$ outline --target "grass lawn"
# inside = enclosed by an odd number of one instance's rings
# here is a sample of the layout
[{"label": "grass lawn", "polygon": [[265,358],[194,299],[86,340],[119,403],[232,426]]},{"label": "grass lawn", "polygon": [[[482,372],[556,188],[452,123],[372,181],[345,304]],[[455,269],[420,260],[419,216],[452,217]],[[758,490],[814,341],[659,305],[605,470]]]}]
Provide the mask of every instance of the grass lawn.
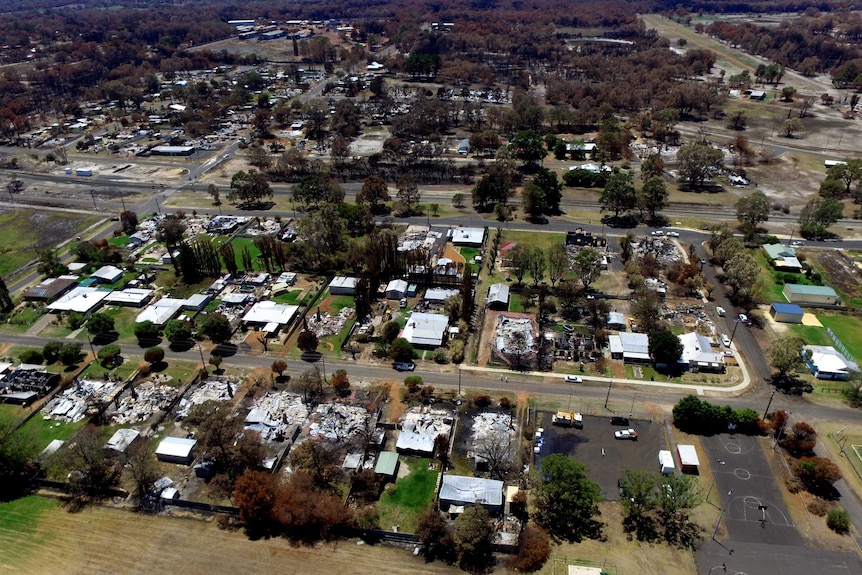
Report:
[{"label": "grass lawn", "polygon": [[[565,243],[565,233],[553,233],[526,231],[504,230],[502,234],[502,242],[501,246],[511,242],[533,246],[546,250],[553,245]],[[463,247],[461,253],[466,257]]]},{"label": "grass lawn", "polygon": [[25,307],[18,310],[8,321],[9,324],[24,326],[28,327],[41,317],[41,311],[27,307]]},{"label": "grass lawn", "polygon": [[394,525],[399,525],[401,532],[410,533],[415,532],[418,517],[427,507],[432,500],[437,479],[438,471],[428,471],[429,459],[409,459],[401,463],[409,466],[411,472],[408,476],[398,480],[393,486],[389,486],[381,497],[377,507],[380,517],[380,525],[385,529],[389,529]]},{"label": "grass lawn", "polygon": [[45,420],[39,413],[28,421],[25,425],[20,428],[20,433],[30,434],[35,440],[40,451],[46,447],[53,440],[57,439],[62,440],[66,440],[71,437],[86,425],[87,420],[83,419],[74,423],[68,423],[52,420]]},{"label": "grass lawn", "polygon": [[[166,384],[178,387],[188,382],[191,377],[195,374],[200,367],[200,363],[187,362],[181,361],[169,361],[165,369],[158,373],[170,375],[173,378]],[[208,354],[204,351],[205,358]]]},{"label": "grass lawn", "polygon": [[54,212],[18,208],[0,211],[0,276],[5,276],[37,257],[33,247],[46,247],[55,245],[62,238],[73,237],[98,220],[102,216],[92,216],[75,213]]},{"label": "grass lawn", "polygon": [[[40,518],[43,512],[56,509],[60,506],[57,500],[35,496],[28,496],[6,502],[0,503],[0,542],[9,554],[8,559],[19,554],[22,546],[26,549],[33,548],[41,544],[45,534],[40,537],[35,537]],[[13,533],[17,535],[14,547],[15,551],[8,545],[6,534]],[[0,565],[7,565],[4,560]]]},{"label": "grass lawn", "polygon": [[[785,283],[795,283],[805,285],[818,285],[808,279],[803,273],[776,272],[769,263],[762,249],[756,249],[751,252],[757,261],[760,268],[767,271],[769,273],[761,273],[759,277],[763,280],[764,288],[762,297],[763,303],[780,302],[784,302],[785,300],[783,293]],[[779,281],[779,273],[783,279]]]},{"label": "grass lawn", "polygon": [[[802,338],[807,345],[831,345],[834,344],[824,328],[815,326],[806,326],[797,324],[787,326],[796,335]],[[823,318],[819,318],[822,322]]]},{"label": "grass lawn", "polygon": [[[118,333],[118,340],[127,340],[132,339],[136,341],[134,334],[135,319],[141,310],[136,308],[132,308],[123,306],[110,306],[101,310],[101,312],[113,318],[115,327],[114,331]],[[86,329],[78,335],[77,339],[86,341],[87,337]]]},{"label": "grass lawn", "polygon": [[222,300],[215,299],[208,303],[204,310],[207,313],[211,313],[215,311],[222,302],[220,301]]},{"label": "grass lawn", "polygon": [[339,311],[346,307],[355,307],[355,302],[353,296],[342,295],[340,296],[332,296],[332,299],[328,302],[330,306]]},{"label": "grass lawn", "polygon": [[134,360],[124,359],[124,363],[112,369],[107,369],[101,365],[98,361],[91,362],[87,368],[80,374],[79,378],[94,379],[103,379],[106,373],[117,376],[124,381],[137,369],[138,362]]},{"label": "grass lawn", "polygon": [[347,335],[354,324],[356,320],[351,318],[350,320],[346,321],[341,331],[337,334],[322,338],[322,341],[327,342],[332,345],[332,349],[330,350],[328,345],[323,345],[319,347],[319,351],[329,354],[334,354],[340,358],[341,348]]},{"label": "grass lawn", "polygon": [[300,305],[299,298],[303,291],[302,289],[297,289],[283,293],[269,299],[275,302],[281,304]]},{"label": "grass lawn", "polygon": [[129,239],[128,235],[120,235],[122,236],[113,237],[108,240],[108,243],[117,247],[123,247],[127,244]]},{"label": "grass lawn", "polygon": [[[850,350],[854,358],[858,363],[862,363],[862,320],[855,316],[847,315],[824,315],[817,317],[825,327],[831,328],[840,341]],[[832,345],[831,339],[826,333],[824,328],[823,334],[830,341],[825,345]]]},{"label": "grass lawn", "polygon": [[[259,261],[260,250],[254,244],[252,238],[237,237],[232,241],[236,262],[239,269],[246,269],[242,257],[243,252],[247,247],[253,263],[253,270],[258,271],[263,270],[262,262]],[[214,248],[227,242],[228,236],[217,236],[213,241]]]}]

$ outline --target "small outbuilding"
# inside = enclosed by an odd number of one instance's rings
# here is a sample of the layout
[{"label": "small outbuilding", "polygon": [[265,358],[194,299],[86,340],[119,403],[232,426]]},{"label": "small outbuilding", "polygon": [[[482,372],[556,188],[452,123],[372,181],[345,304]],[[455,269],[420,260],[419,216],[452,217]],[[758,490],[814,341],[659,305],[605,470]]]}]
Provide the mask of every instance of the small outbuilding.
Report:
[{"label": "small outbuilding", "polygon": [[840,304],[840,300],[838,295],[833,288],[826,286],[818,286],[798,284],[785,284],[783,294],[789,303],[801,304],[833,306]]},{"label": "small outbuilding", "polygon": [[127,428],[123,428],[116,431],[104,446],[105,449],[120,454],[125,454],[129,448],[140,436],[140,432],[134,429]]},{"label": "small outbuilding", "polygon": [[106,284],[112,284],[120,280],[123,276],[123,272],[121,269],[111,265],[107,265],[100,268],[89,276],[94,279],[99,283]]},{"label": "small outbuilding", "polygon": [[677,450],[678,458],[680,465],[680,469],[683,473],[698,474],[699,466],[699,459],[694,445],[686,444],[677,444]]},{"label": "small outbuilding", "polygon": [[359,279],[355,277],[335,276],[329,285],[329,291],[331,295],[347,295],[351,296],[355,295],[355,292]]},{"label": "small outbuilding", "polygon": [[393,300],[400,300],[406,297],[408,285],[407,281],[400,279],[392,279],[387,285],[385,291],[386,299]]},{"label": "small outbuilding", "polygon": [[607,315],[607,325],[608,329],[620,331],[625,331],[627,327],[626,317],[623,313],[617,312],[609,312]]},{"label": "small outbuilding", "polygon": [[158,460],[163,462],[187,465],[191,463],[193,459],[193,450],[196,444],[196,440],[176,437],[167,437],[160,442],[155,452]]},{"label": "small outbuilding", "polygon": [[790,323],[801,324],[803,319],[804,312],[802,308],[796,304],[775,302],[770,305],[769,313],[774,321],[782,323]]},{"label": "small outbuilding", "polygon": [[389,451],[384,451],[379,454],[375,467],[375,473],[383,476],[388,479],[394,479],[397,475],[400,463],[398,453]]},{"label": "small outbuilding", "polygon": [[491,284],[489,288],[486,304],[489,309],[507,311],[509,306],[510,294],[509,286],[501,283]]}]

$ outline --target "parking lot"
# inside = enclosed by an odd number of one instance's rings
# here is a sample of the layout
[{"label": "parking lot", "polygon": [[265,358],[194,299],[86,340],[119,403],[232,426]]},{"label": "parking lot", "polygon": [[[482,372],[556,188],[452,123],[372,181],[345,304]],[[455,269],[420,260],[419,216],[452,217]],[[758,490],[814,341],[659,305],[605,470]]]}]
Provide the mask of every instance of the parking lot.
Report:
[{"label": "parking lot", "polygon": [[[610,424],[610,417],[583,416],[583,429],[559,427],[552,424],[553,413],[540,413],[541,426],[544,430],[543,435],[543,443],[536,463],[540,464],[541,458],[556,453],[565,454],[582,463],[587,467],[589,477],[600,485],[605,499],[614,500],[619,498],[617,481],[623,476],[625,469],[658,471],[658,451],[667,447],[660,423],[631,419],[627,427]],[[639,434],[636,441],[614,439],[614,432],[632,427]]]}]

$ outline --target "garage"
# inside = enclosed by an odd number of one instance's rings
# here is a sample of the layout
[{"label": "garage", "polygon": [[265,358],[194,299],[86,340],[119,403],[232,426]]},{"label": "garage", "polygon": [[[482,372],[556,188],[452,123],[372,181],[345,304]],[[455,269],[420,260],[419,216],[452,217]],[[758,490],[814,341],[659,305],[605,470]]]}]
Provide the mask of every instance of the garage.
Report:
[{"label": "garage", "polygon": [[797,304],[775,302],[770,305],[769,313],[775,322],[801,324],[803,320],[804,310]]}]

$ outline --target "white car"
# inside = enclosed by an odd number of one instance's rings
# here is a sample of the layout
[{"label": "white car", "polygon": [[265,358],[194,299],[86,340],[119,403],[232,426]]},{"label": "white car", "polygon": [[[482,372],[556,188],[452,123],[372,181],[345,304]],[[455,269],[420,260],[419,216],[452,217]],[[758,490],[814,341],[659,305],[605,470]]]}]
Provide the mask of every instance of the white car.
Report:
[{"label": "white car", "polygon": [[742,313],[741,312],[738,316],[739,321],[743,323],[747,323],[748,322],[748,318],[746,314]]},{"label": "white car", "polygon": [[725,317],[726,315],[726,310],[722,307],[717,305],[716,310],[716,314],[720,317]]},{"label": "white car", "polygon": [[673,231],[668,231],[667,233],[666,231],[666,236],[675,238],[679,238],[680,236],[681,235],[677,232]]},{"label": "white car", "polygon": [[804,245],[804,242],[802,241],[792,241],[790,244],[791,247],[799,247]]},{"label": "white car", "polygon": [[665,233],[661,230],[656,230],[652,232],[651,231],[651,235],[656,236],[663,236],[664,234]]},{"label": "white car", "polygon": [[731,341],[730,339],[726,334],[722,334],[721,339],[722,344],[729,349],[731,345]]},{"label": "white car", "polygon": [[630,440],[637,441],[638,433],[633,429],[625,429],[614,432],[615,439],[622,440]]},{"label": "white car", "polygon": [[583,381],[581,377],[571,375],[567,375],[566,377],[565,375],[565,382],[570,383],[582,383]]}]

